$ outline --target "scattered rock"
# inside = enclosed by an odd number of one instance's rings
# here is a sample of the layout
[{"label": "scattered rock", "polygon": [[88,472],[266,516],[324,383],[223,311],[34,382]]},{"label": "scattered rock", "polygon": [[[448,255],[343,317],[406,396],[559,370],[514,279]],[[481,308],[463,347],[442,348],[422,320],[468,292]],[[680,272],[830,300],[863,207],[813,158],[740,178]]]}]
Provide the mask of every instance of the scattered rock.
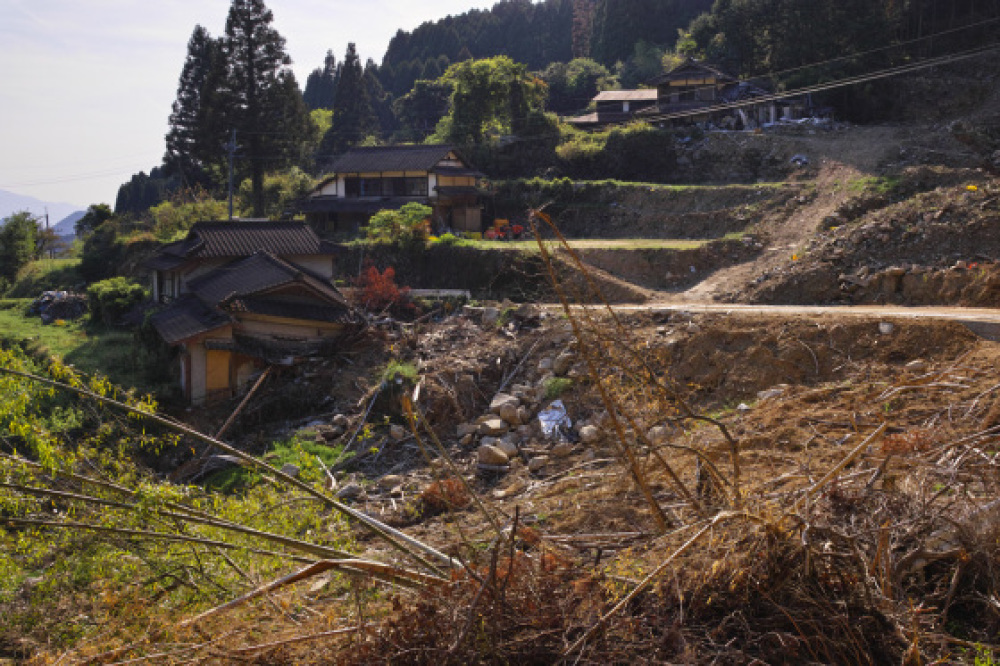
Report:
[{"label": "scattered rock", "polygon": [[535,456],[529,460],[528,464],[528,468],[531,472],[535,473],[541,470],[548,464],[550,460],[548,456]]},{"label": "scattered rock", "polygon": [[400,441],[406,437],[406,430],[403,426],[394,424],[390,428],[390,437],[395,441]]},{"label": "scattered rock", "polygon": [[927,371],[929,366],[927,362],[921,359],[916,359],[906,364],[905,368],[909,371],[915,373],[923,373]]},{"label": "scattered rock", "polygon": [[286,463],[281,469],[282,473],[292,477],[297,478],[302,470],[296,465],[290,463]]},{"label": "scattered rock", "polygon": [[554,375],[559,376],[565,376],[569,371],[575,360],[575,354],[569,351],[565,351],[556,358],[553,364],[552,370]]},{"label": "scattered rock", "polygon": [[479,427],[479,432],[481,435],[492,436],[499,436],[509,432],[509,425],[502,418],[488,418],[481,423]]},{"label": "scattered rock", "polygon": [[556,458],[566,458],[574,452],[574,446],[570,443],[566,442],[564,443],[560,443],[553,447],[551,451],[551,455]]},{"label": "scattered rock", "polygon": [[757,392],[758,401],[763,401],[782,396],[786,391],[787,387],[776,387],[769,389]]},{"label": "scattered rock", "polygon": [[671,430],[665,426],[656,426],[648,430],[647,437],[653,445],[662,445],[669,441],[671,434]]},{"label": "scattered rock", "polygon": [[349,420],[347,416],[343,414],[338,414],[333,417],[331,422],[333,426],[334,426],[346,429],[349,424]]},{"label": "scattered rock", "polygon": [[470,433],[460,438],[460,446],[466,447],[472,444],[474,440],[474,434]]},{"label": "scattered rock", "polygon": [[519,413],[520,407],[508,403],[501,406],[499,414],[504,421],[513,426],[518,426],[523,424],[523,422],[520,418]]},{"label": "scattered rock", "polygon": [[587,425],[582,427],[579,432],[580,438],[583,442],[588,444],[596,442],[600,437],[600,431],[598,427],[593,425]]},{"label": "scattered rock", "polygon": [[401,485],[406,481],[403,477],[399,475],[390,474],[380,477],[377,482],[379,486],[384,489],[391,489]]},{"label": "scattered rock", "polygon": [[504,406],[512,407],[516,410],[520,403],[519,399],[512,395],[504,393],[497,393],[492,400],[490,406],[490,411],[495,414],[501,414],[501,411]]},{"label": "scattered rock", "polygon": [[481,315],[481,321],[484,326],[495,326],[499,320],[500,314],[500,310],[495,307],[483,307]]},{"label": "scattered rock", "polygon": [[552,371],[554,364],[554,359],[550,357],[545,357],[540,360],[537,367],[538,371],[543,374]]},{"label": "scattered rock", "polygon": [[457,437],[461,439],[468,435],[474,434],[478,433],[479,429],[479,424],[469,423],[462,423],[457,428]]},{"label": "scattered rock", "polygon": [[479,448],[477,453],[479,463],[483,465],[489,465],[493,466],[506,465],[509,460],[508,455],[498,447],[489,445],[484,445]]},{"label": "scattered rock", "polygon": [[344,486],[337,492],[336,497],[340,499],[353,500],[361,499],[365,496],[365,492],[361,485],[354,483],[349,483]]},{"label": "scattered rock", "polygon": [[508,460],[512,458],[518,454],[518,447],[516,442],[511,439],[505,438],[497,442],[496,448],[501,449],[508,458]]}]

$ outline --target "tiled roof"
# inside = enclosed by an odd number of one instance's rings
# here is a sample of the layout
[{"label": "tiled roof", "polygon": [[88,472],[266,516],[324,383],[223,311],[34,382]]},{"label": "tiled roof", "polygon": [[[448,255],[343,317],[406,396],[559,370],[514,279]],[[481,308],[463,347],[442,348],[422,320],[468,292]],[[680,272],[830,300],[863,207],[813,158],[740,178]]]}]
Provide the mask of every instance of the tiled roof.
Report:
[{"label": "tiled roof", "polygon": [[[232,322],[232,318],[225,312],[253,311],[247,303],[275,303],[283,307],[292,307],[298,319],[322,321],[342,321],[331,319],[334,310],[346,321],[353,317],[350,306],[344,297],[332,284],[304,268],[283,260],[268,252],[261,251],[207,273],[189,284],[190,292],[153,317],[153,324],[161,335],[170,345]],[[302,285],[326,301],[326,306],[293,306],[277,297],[267,298],[266,294],[278,288],[294,284]],[[275,306],[262,305],[271,309],[275,316],[281,316]]]},{"label": "tiled roof", "polygon": [[659,92],[655,89],[636,89],[634,90],[612,90],[600,92],[593,100],[597,102],[634,101],[657,101]]},{"label": "tiled roof", "polygon": [[372,173],[394,171],[429,171],[454,150],[450,145],[420,145],[412,146],[355,148],[335,159],[328,170],[339,174],[352,173]]},{"label": "tiled roof", "polygon": [[234,221],[230,222],[200,222],[193,225],[188,238],[197,242],[188,246],[186,256],[202,258],[237,257],[248,256],[262,249],[278,256],[307,255],[328,253],[323,243],[308,225],[303,222],[258,222]]},{"label": "tiled roof", "polygon": [[188,294],[180,298],[163,310],[153,315],[150,320],[154,327],[167,344],[174,344],[197,335],[208,332],[232,323],[232,319],[224,313],[212,307],[208,306],[195,296]]},{"label": "tiled roof", "polygon": [[687,61],[679,65],[673,69],[647,82],[650,85],[658,85],[679,78],[689,76],[688,71],[696,76],[703,76],[706,74],[710,74],[714,76],[721,82],[736,82],[736,78],[714,67],[703,63],[688,59]]}]

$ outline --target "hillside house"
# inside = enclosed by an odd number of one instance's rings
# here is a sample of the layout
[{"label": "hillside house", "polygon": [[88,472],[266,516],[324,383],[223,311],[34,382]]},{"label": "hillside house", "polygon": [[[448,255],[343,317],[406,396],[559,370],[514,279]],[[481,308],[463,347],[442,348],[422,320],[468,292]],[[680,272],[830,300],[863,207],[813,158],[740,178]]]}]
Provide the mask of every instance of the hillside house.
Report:
[{"label": "hillside house", "polygon": [[482,230],[483,191],[477,186],[483,175],[472,167],[454,148],[444,145],[355,148],[336,159],[330,166],[331,174],[301,203],[300,208],[310,225],[321,234],[356,233],[374,213],[384,209],[397,209],[410,202],[422,203],[432,208],[432,226],[437,232],[445,229],[478,232]]},{"label": "hillside house", "polygon": [[570,123],[583,127],[589,126],[594,127],[615,123],[626,122],[634,117],[638,112],[656,107],[659,92],[655,89],[638,89],[636,90],[610,90],[600,92],[592,101],[596,108],[595,112],[569,119]]},{"label": "hillside house", "polygon": [[150,318],[152,325],[166,343],[180,349],[180,382],[187,399],[196,405],[231,397],[241,391],[259,370],[271,364],[290,364],[301,358],[322,354],[334,349],[343,336],[363,326],[346,300],[332,283],[334,252],[303,222],[198,222],[184,240],[165,246],[150,262],[154,298],[164,306]]},{"label": "hillside house", "polygon": [[[780,118],[795,117],[802,112],[796,101],[767,99],[768,91],[752,84],[738,79],[716,68],[689,58],[687,61],[649,82],[654,88],[646,90],[608,91],[600,93],[593,101],[597,106],[597,113],[570,119],[573,124],[582,127],[598,127],[605,124],[622,122],[635,118],[656,120],[658,116],[691,112],[680,122],[693,123],[710,122],[720,126],[735,129],[745,129],[775,122]],[[710,109],[717,106],[737,104],[738,108]],[[625,103],[632,95],[636,95],[635,102]],[[703,108],[705,113],[696,113]]]}]

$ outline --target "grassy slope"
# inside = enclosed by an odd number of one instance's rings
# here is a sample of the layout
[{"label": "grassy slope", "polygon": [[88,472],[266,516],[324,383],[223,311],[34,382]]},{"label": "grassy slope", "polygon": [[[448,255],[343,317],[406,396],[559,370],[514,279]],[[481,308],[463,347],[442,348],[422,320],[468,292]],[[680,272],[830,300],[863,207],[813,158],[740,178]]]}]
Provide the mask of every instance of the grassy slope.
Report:
[{"label": "grassy slope", "polygon": [[0,306],[0,340],[15,342],[29,341],[35,347],[42,347],[88,374],[100,373],[106,375],[116,383],[128,386],[135,386],[141,383],[141,373],[134,363],[132,351],[134,344],[132,333],[126,332],[97,330],[87,326],[85,319],[63,325],[43,325],[38,317],[26,317],[24,313],[31,299],[6,299]]}]

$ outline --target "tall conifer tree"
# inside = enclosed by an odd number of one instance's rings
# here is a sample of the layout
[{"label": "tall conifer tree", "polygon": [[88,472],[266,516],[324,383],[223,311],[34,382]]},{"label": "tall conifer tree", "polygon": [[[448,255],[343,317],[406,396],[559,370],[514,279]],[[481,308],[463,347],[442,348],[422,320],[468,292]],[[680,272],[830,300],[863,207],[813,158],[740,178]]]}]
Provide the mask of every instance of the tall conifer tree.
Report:
[{"label": "tall conifer tree", "polygon": [[369,135],[376,128],[376,121],[364,76],[364,72],[354,43],[350,43],[340,67],[331,127],[323,138],[320,147],[320,161],[328,161],[332,156],[343,152]]},{"label": "tall conifer tree", "polygon": [[183,183],[189,186],[210,184],[210,172],[213,166],[221,166],[222,159],[220,147],[225,140],[225,129],[222,125],[219,100],[219,92],[225,73],[220,42],[214,39],[204,27],[197,25],[189,41],[187,56],[179,81],[176,99],[172,106],[166,143],[165,165],[169,173],[178,175]]},{"label": "tall conifer tree", "polygon": [[249,165],[252,186],[254,216],[263,216],[265,207],[263,186],[266,167],[285,164],[299,156],[302,145],[312,131],[309,117],[290,67],[291,60],[285,51],[285,39],[272,27],[273,15],[262,0],[233,0],[227,20],[223,49],[227,67],[225,106],[231,128],[236,130],[241,149],[241,160]]},{"label": "tall conifer tree", "polygon": [[328,50],[324,62],[324,67],[313,70],[308,77],[303,95],[303,99],[310,110],[323,109],[333,109],[335,100],[337,81],[337,63],[332,51]]}]

